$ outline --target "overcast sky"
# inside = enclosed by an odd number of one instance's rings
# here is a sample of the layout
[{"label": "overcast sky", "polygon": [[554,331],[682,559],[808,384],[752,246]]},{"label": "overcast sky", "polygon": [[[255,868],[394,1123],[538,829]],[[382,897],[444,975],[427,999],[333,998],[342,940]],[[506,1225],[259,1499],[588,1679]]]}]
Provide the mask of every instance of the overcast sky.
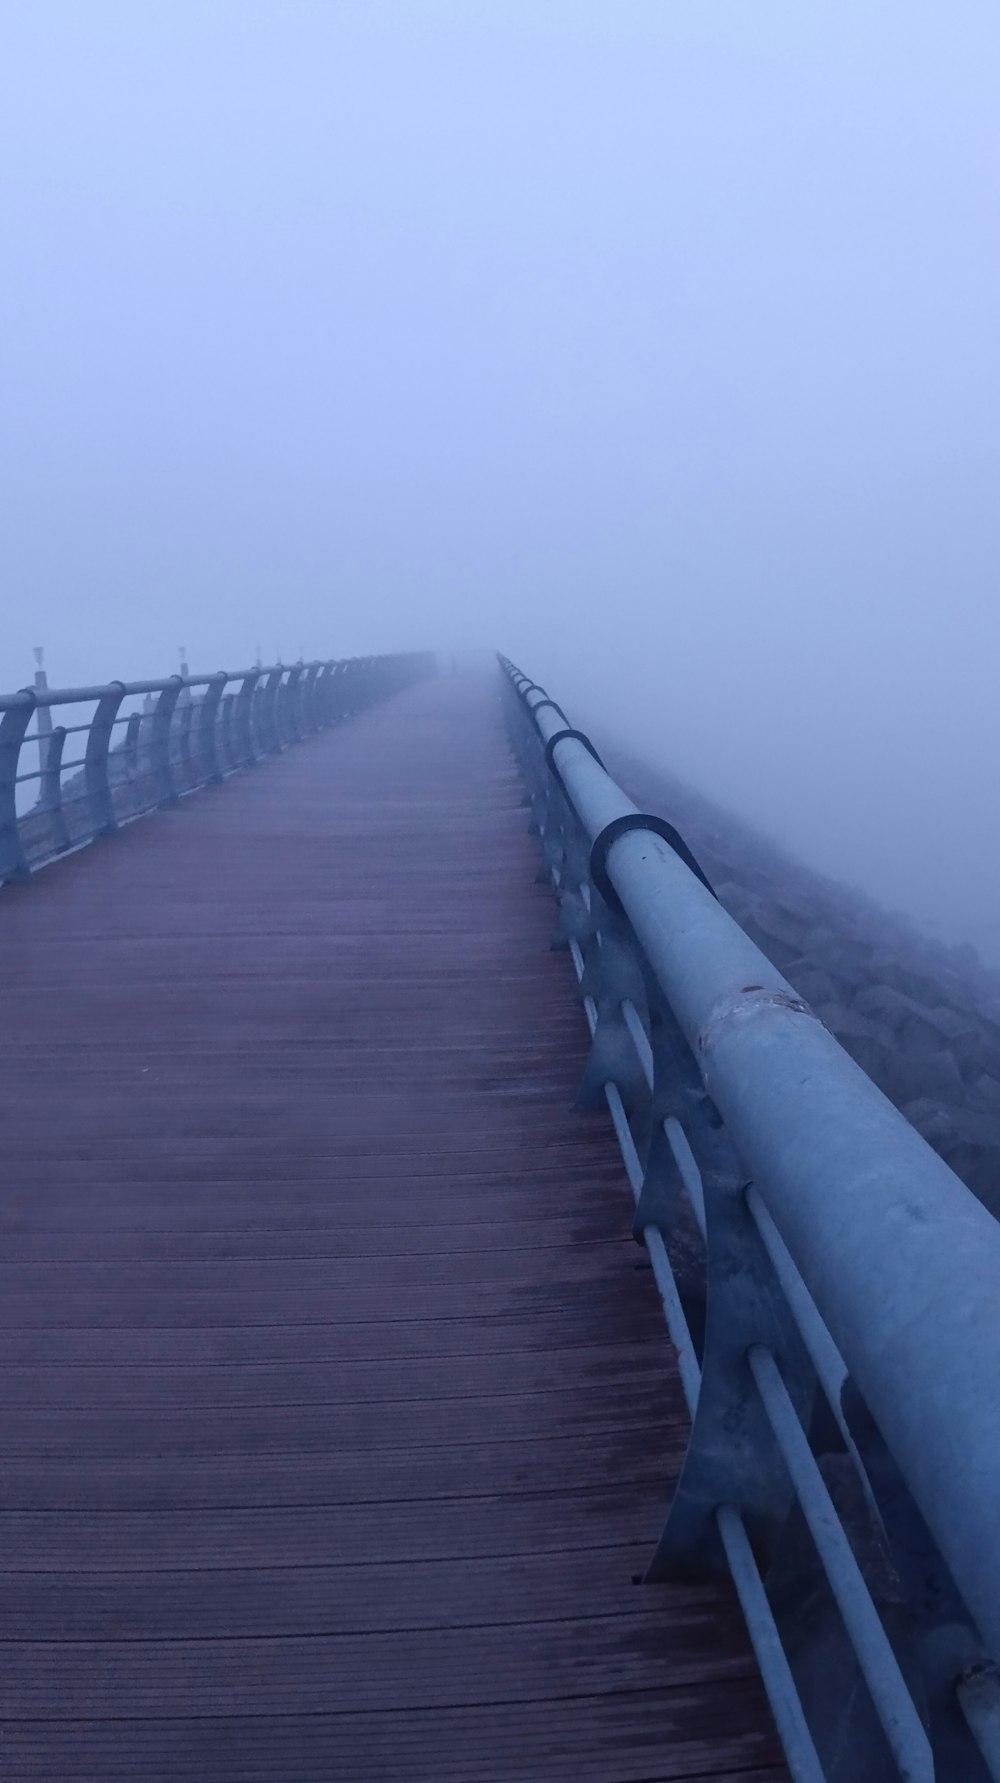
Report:
[{"label": "overcast sky", "polygon": [[967,0],[641,0],[4,0],[0,95],[4,276],[0,289],[4,517],[0,681],[29,680],[32,644],[45,643],[54,681],[172,672],[182,642],[198,669],[268,658],[414,646],[502,646],[568,702],[789,842],[809,858],[1000,956],[997,843],[1000,317],[1000,8]]}]

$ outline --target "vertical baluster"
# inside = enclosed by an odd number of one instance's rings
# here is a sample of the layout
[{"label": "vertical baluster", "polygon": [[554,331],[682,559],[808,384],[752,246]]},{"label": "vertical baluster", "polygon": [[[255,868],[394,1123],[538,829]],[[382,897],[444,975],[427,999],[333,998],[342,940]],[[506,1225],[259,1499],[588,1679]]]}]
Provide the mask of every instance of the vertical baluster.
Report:
[{"label": "vertical baluster", "polygon": [[262,745],[265,750],[272,753],[281,752],[281,742],[279,712],[280,689],[284,676],[284,669],[280,666],[271,671],[267,676],[261,695],[259,730]]},{"label": "vertical baluster", "polygon": [[229,677],[227,671],[218,671],[207,686],[199,709],[197,745],[197,776],[200,783],[219,782],[222,778],[219,757],[217,728],[221,700]]},{"label": "vertical baluster", "polygon": [[233,766],[248,766],[254,764],[257,758],[254,730],[254,719],[255,695],[261,672],[256,667],[246,673],[235,699],[232,721],[233,745]]},{"label": "vertical baluster", "polygon": [[6,710],[0,720],[0,883],[10,880],[27,880],[30,876],[30,868],[24,853],[18,825],[16,798],[16,782],[22,742],[33,714],[36,710],[34,690],[26,689],[22,693],[23,702]]},{"label": "vertical baluster", "polygon": [[340,665],[335,662],[328,662],[323,667],[318,678],[316,688],[316,697],[318,721],[321,728],[328,728],[335,720],[335,691]]},{"label": "vertical baluster", "polygon": [[109,752],[114,722],[125,694],[124,684],[116,681],[99,700],[88,732],[84,763],[84,773],[92,830],[95,836],[115,833],[118,826],[109,774]]},{"label": "vertical baluster", "polygon": [[45,739],[44,764],[40,784],[39,810],[46,813],[49,819],[53,852],[61,852],[71,845],[65,814],[62,805],[62,785],[61,778],[63,750],[67,733],[65,727],[60,725],[49,731]]},{"label": "vertical baluster", "polygon": [[177,749],[177,764],[181,790],[188,790],[195,778],[192,754],[192,733],[193,707],[189,689],[184,688],[181,693],[175,715],[175,729]]},{"label": "vertical baluster", "polygon": [[303,736],[300,707],[300,694],[303,671],[302,665],[294,665],[289,669],[285,689],[285,742],[300,742]]},{"label": "vertical baluster", "polygon": [[221,697],[219,716],[219,741],[218,745],[220,766],[223,774],[231,769],[234,765],[232,749],[233,745],[232,718],[233,713],[234,695],[225,691]]},{"label": "vertical baluster", "polygon": [[314,662],[306,669],[301,686],[301,728],[304,735],[314,734],[319,728],[319,721],[316,695],[317,681],[322,665]]},{"label": "vertical baluster", "polygon": [[182,687],[180,675],[171,678],[159,694],[150,722],[150,765],[154,800],[158,806],[165,807],[176,803],[178,794],[173,771],[170,745],[173,716]]},{"label": "vertical baluster", "polygon": [[126,780],[129,788],[130,802],[134,812],[139,806],[138,784],[139,774],[139,747],[142,719],[141,713],[137,711],[130,714],[127,725],[123,754]]}]

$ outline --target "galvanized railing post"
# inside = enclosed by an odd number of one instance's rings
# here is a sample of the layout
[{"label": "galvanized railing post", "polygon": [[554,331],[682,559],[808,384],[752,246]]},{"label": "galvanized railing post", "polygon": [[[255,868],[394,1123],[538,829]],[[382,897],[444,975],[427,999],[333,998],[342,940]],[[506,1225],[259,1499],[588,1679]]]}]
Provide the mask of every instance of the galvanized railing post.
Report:
[{"label": "galvanized railing post", "polygon": [[181,790],[188,791],[196,778],[193,758],[192,737],[194,707],[189,688],[184,687],[174,712],[174,733],[176,745],[176,762],[182,782]]},{"label": "galvanized railing post", "polygon": [[220,766],[224,774],[235,765],[233,758],[232,720],[235,695],[223,690],[220,703],[219,720],[219,740],[218,749]]},{"label": "galvanized railing post", "polygon": [[118,827],[109,772],[109,754],[114,722],[125,694],[124,683],[112,683],[99,700],[88,732],[84,761],[84,775],[92,828],[95,835],[111,835]]},{"label": "galvanized railing post", "polygon": [[283,750],[290,741],[288,723],[288,696],[289,692],[288,677],[290,671],[285,671],[278,687],[274,710],[275,714],[275,726],[279,749]]},{"label": "galvanized railing post", "polygon": [[283,740],[287,743],[301,742],[303,734],[299,706],[300,685],[303,673],[302,665],[295,664],[288,671],[284,692],[284,715]]},{"label": "galvanized railing post", "polygon": [[263,748],[270,753],[279,753],[282,747],[279,710],[280,692],[285,673],[284,668],[279,666],[273,669],[267,676],[261,695],[259,731]]},{"label": "galvanized railing post", "polygon": [[19,703],[7,708],[0,719],[0,883],[9,880],[26,880],[30,878],[30,868],[22,846],[18,823],[17,802],[17,776],[22,742],[36,708],[36,697],[33,689],[25,689],[18,697]]},{"label": "galvanized railing post", "polygon": [[311,690],[311,705],[315,729],[319,731],[326,728],[328,721],[327,716],[328,678],[331,671],[331,664],[319,663],[317,667]]},{"label": "galvanized railing post", "polygon": [[319,663],[312,663],[306,668],[301,687],[301,727],[304,734],[314,734],[319,728],[316,691],[318,677],[323,666]]},{"label": "galvanized railing post", "polygon": [[182,678],[176,674],[161,688],[150,721],[150,768],[154,800],[159,807],[167,807],[177,802],[178,793],[174,777],[171,753],[171,740],[173,716],[182,687]]},{"label": "galvanized railing post", "polygon": [[323,677],[321,687],[322,711],[322,724],[329,729],[340,717],[340,696],[346,672],[346,662],[337,661],[328,665]]},{"label": "galvanized railing post", "polygon": [[66,728],[60,724],[49,731],[45,741],[44,764],[40,778],[39,813],[45,813],[49,820],[54,852],[61,852],[70,846],[70,838],[62,801],[62,758],[66,737]]},{"label": "galvanized railing post", "polygon": [[209,682],[204,691],[198,714],[197,759],[197,776],[202,783],[219,782],[223,777],[220,765],[218,741],[218,726],[220,705],[229,677],[227,671],[219,671]]},{"label": "galvanized railing post", "polygon": [[254,730],[254,717],[255,695],[261,672],[255,668],[244,673],[242,684],[236,696],[232,722],[232,732],[234,765],[243,766],[253,765],[257,758]]},{"label": "galvanized railing post", "polygon": [[142,725],[142,714],[134,711],[128,718],[122,754],[125,779],[130,791],[133,805],[138,803],[136,789],[139,778],[139,753]]}]

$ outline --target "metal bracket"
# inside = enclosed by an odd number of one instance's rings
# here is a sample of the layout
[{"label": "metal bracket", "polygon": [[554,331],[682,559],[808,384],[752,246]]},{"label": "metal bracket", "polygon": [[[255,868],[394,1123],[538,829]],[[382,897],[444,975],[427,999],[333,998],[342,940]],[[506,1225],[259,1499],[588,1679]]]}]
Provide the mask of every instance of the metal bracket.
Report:
[{"label": "metal bracket", "polygon": [[547,706],[556,712],[565,725],[569,727],[569,721],[563,709],[554,701],[550,698],[546,697],[530,708],[533,717],[537,720],[538,713]]},{"label": "metal bracket", "polygon": [[665,820],[647,812],[624,815],[611,821],[597,836],[592,845],[590,859],[591,875],[602,896],[612,908],[621,909],[621,901],[608,876],[606,862],[611,846],[622,836],[636,830],[649,831],[664,840],[714,897],[715,892],[703,870],[677,830]]},{"label": "metal bracket", "polygon": [[545,763],[558,780],[560,777],[554,763],[553,753],[556,745],[561,742],[570,739],[578,740],[588,751],[599,766],[604,767],[603,762],[591,741],[584,733],[571,727],[567,727],[555,733],[546,741],[543,752]]}]

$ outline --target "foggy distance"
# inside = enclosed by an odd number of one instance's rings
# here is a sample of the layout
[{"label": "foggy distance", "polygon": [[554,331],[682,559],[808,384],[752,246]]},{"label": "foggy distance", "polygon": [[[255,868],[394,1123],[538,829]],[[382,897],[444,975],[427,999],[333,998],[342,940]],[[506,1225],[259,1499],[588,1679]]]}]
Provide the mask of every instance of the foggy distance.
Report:
[{"label": "foggy distance", "polygon": [[1000,963],[996,778],[998,315],[998,16],[993,6],[737,4],[267,4],[238,0],[154,7],[42,0],[5,11],[2,82],[4,564],[0,686],[30,681],[33,645],[44,644],[52,684],[173,673],[182,643],[194,669],[367,651],[437,649],[444,660],[502,647],[587,723],[735,810],[808,860]]}]

